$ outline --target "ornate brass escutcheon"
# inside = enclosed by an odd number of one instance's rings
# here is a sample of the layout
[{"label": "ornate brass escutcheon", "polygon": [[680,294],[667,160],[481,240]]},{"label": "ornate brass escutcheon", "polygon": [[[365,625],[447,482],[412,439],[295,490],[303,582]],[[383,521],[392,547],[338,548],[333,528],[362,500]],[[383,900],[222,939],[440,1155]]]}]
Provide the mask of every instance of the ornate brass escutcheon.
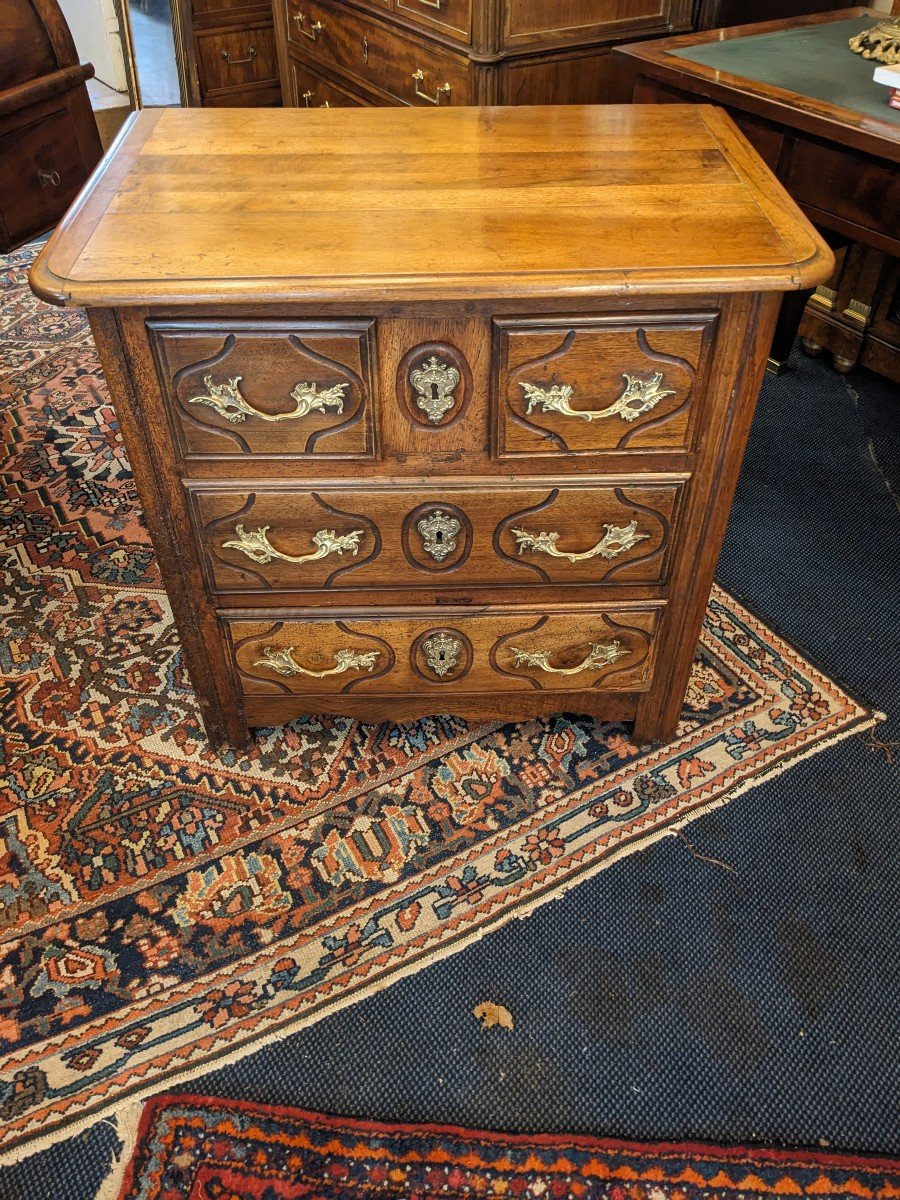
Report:
[{"label": "ornate brass escutcheon", "polygon": [[356,556],[358,552],[360,539],[364,534],[365,530],[354,530],[338,536],[334,530],[319,530],[311,538],[317,550],[305,555],[293,556],[276,549],[270,542],[267,536],[269,526],[260,527],[253,531],[246,531],[241,523],[235,526],[236,539],[223,542],[223,548],[232,548],[241,552],[258,564],[264,565],[276,558],[290,563],[301,564],[322,559],[333,553],[341,556],[345,550]]},{"label": "ornate brass escutcheon", "polygon": [[528,550],[537,553],[544,553],[552,557],[566,559],[572,563],[588,560],[598,556],[608,560],[628,550],[641,540],[645,540],[650,535],[637,533],[637,523],[634,519],[627,526],[619,527],[609,524],[603,525],[606,531],[603,538],[588,550],[579,553],[560,550],[557,545],[560,534],[556,531],[533,533],[520,529],[512,528],[511,532],[516,541],[519,555]]},{"label": "ornate brass escutcheon", "polygon": [[520,382],[526,401],[526,415],[534,411],[555,412],[567,417],[579,418],[588,422],[618,415],[623,420],[630,422],[656,406],[663,398],[675,394],[675,390],[661,387],[663,380],[662,372],[646,376],[640,376],[623,373],[625,387],[621,394],[611,405],[599,410],[573,409],[570,403],[575,389],[569,384],[555,384],[549,388],[526,382]]},{"label": "ornate brass escutcheon", "polygon": [[363,670],[371,672],[380,656],[380,650],[360,652],[347,648],[340,649],[334,653],[335,667],[319,671],[303,667],[293,658],[294,646],[281,649],[265,647],[262,659],[255,661],[253,666],[268,668],[282,676],[303,675],[316,678],[322,678],[341,674],[349,670]]},{"label": "ornate brass escutcheon", "polygon": [[552,667],[549,660],[554,651],[550,649],[532,652],[509,646],[514,660],[514,666],[519,667],[526,666],[537,667],[546,672],[561,675],[574,675],[584,671],[606,666],[624,656],[627,652],[622,650],[618,639],[606,644],[598,643],[590,643],[590,653],[581,663],[573,667],[565,668]]},{"label": "ornate brass escutcheon", "polygon": [[416,404],[419,409],[425,412],[429,420],[435,424],[440,423],[446,413],[453,408],[455,401],[453,393],[460,380],[460,374],[457,368],[445,362],[436,355],[432,355],[411,372],[409,378],[416,393]]},{"label": "ornate brass escutcheon", "polygon": [[463,648],[463,642],[442,630],[428,637],[422,644],[427,664],[434,673],[442,677],[453,671],[457,664]]},{"label": "ornate brass escutcheon", "polygon": [[188,403],[208,406],[231,423],[242,423],[249,415],[268,422],[278,422],[303,417],[314,411],[323,412],[330,408],[339,414],[344,410],[344,392],[350,386],[346,383],[337,383],[319,393],[316,382],[299,382],[292,390],[290,394],[295,403],[294,409],[286,413],[269,414],[255,408],[245,399],[240,390],[241,376],[235,377],[220,384],[215,383],[211,375],[206,375],[204,379],[205,393],[189,398]]},{"label": "ornate brass escutcheon", "polygon": [[424,550],[437,562],[441,562],[456,550],[457,544],[455,539],[461,528],[459,520],[438,508],[417,522],[416,527],[423,539]]}]

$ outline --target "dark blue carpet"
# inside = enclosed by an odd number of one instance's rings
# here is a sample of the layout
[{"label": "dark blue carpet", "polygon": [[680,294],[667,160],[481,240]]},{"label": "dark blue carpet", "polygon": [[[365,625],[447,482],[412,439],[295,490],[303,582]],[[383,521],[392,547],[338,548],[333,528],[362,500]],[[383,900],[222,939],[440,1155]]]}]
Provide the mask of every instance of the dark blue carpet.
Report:
[{"label": "dark blue carpet", "polygon": [[[451,1122],[500,1129],[586,1132],[641,1138],[668,1138],[817,1146],[892,1153],[900,1152],[900,1043],[897,1031],[900,745],[879,750],[866,733],[826,751],[640,854],[633,855],[536,913],[392,988],[244,1060],[193,1082],[187,1090],[376,1118]],[[898,643],[900,536],[900,397],[896,388],[864,372],[843,380],[826,367],[798,355],[788,375],[766,381],[719,569],[721,583],[862,700],[892,715],[873,735],[880,743],[900,742],[900,647]],[[0,1175],[0,1198],[91,1200],[107,1161],[114,1131],[104,1125]],[[485,998],[503,1002],[515,1015],[515,1031],[481,1031],[470,1010]]]}]

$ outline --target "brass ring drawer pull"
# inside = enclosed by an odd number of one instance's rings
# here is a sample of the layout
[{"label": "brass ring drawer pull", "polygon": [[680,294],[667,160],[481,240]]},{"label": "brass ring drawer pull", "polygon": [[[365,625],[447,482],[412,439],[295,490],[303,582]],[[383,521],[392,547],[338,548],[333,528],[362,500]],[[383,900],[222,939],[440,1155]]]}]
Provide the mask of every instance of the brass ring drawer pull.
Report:
[{"label": "brass ring drawer pull", "polygon": [[415,95],[429,103],[435,105],[440,105],[443,95],[449,97],[452,89],[450,84],[446,83],[437,87],[434,97],[422,90],[420,86],[425,81],[425,74],[422,69],[418,69],[412,74]]},{"label": "brass ring drawer pull", "polygon": [[269,668],[281,676],[303,675],[315,678],[322,678],[338,675],[350,670],[359,670],[372,671],[381,653],[378,649],[361,653],[348,648],[340,649],[334,653],[335,667],[319,671],[306,668],[297,663],[293,656],[294,647],[279,649],[267,646],[263,651],[263,658],[254,662],[253,666]]},{"label": "brass ring drawer pull", "polygon": [[520,529],[512,528],[511,532],[516,541],[519,555],[528,550],[537,553],[544,553],[552,557],[566,559],[573,563],[588,560],[598,556],[607,559],[611,559],[633,547],[636,543],[649,537],[648,534],[637,533],[637,522],[634,520],[623,528],[608,524],[604,526],[606,532],[601,540],[588,550],[580,553],[562,551],[556,546],[560,535],[557,531],[533,533]]},{"label": "brass ring drawer pull", "polygon": [[61,182],[60,174],[56,171],[48,171],[44,169],[38,169],[37,176],[39,183],[43,186],[51,185],[57,188]]},{"label": "brass ring drawer pull", "polygon": [[[302,98],[304,99],[306,107],[310,108],[314,106],[311,102],[315,97],[315,91],[309,90],[302,94]],[[330,104],[327,100],[317,106],[321,108],[330,108]]]},{"label": "brass ring drawer pull", "polygon": [[510,650],[514,657],[514,666],[519,667],[524,666],[537,667],[546,672],[561,675],[574,675],[584,671],[606,666],[624,656],[626,652],[621,649],[617,639],[607,644],[591,643],[591,651],[581,664],[568,668],[557,668],[550,665],[549,660],[552,650],[530,652],[510,646]]},{"label": "brass ring drawer pull", "polygon": [[232,548],[241,552],[258,564],[264,565],[276,559],[295,564],[300,564],[320,560],[334,553],[341,556],[346,550],[354,556],[358,554],[360,538],[364,535],[365,530],[353,530],[346,534],[338,535],[332,530],[319,530],[311,538],[317,550],[305,555],[293,556],[280,551],[272,546],[267,536],[269,526],[260,527],[253,531],[246,531],[241,523],[235,526],[236,539],[224,542],[222,548]]},{"label": "brass ring drawer pull", "polygon": [[256,56],[257,52],[256,47],[251,45],[249,48],[247,57],[239,59],[232,59],[227,49],[222,49],[221,56],[229,66],[238,65],[250,64]]},{"label": "brass ring drawer pull", "polygon": [[317,41],[318,33],[323,31],[324,27],[322,21],[315,21],[307,28],[307,19],[306,14],[302,12],[298,12],[294,17],[297,27],[299,33],[313,41]]},{"label": "brass ring drawer pull", "polygon": [[555,384],[549,388],[526,382],[519,382],[527,400],[526,415],[536,410],[546,412],[557,412],[564,416],[582,419],[589,422],[616,415],[629,422],[656,406],[663,398],[675,394],[674,390],[661,387],[663,373],[641,376],[624,373],[625,389],[612,405],[600,410],[574,410],[570,404],[574,389],[570,384]]},{"label": "brass ring drawer pull", "polygon": [[258,410],[248,403],[240,391],[241,375],[219,384],[214,383],[211,375],[206,375],[203,382],[207,392],[190,398],[188,404],[200,404],[210,407],[220,416],[234,424],[243,422],[249,415],[268,422],[278,422],[303,417],[314,411],[325,413],[326,409],[332,409],[339,414],[344,412],[344,392],[350,385],[346,383],[338,383],[319,393],[315,382],[302,382],[295,385],[290,394],[295,403],[295,409],[286,413],[271,414]]}]

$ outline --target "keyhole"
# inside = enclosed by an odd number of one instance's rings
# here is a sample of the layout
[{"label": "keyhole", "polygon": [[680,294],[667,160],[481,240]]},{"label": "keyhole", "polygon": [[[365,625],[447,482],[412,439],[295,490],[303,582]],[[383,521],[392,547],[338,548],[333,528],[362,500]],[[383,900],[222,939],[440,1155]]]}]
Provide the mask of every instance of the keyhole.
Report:
[{"label": "keyhole", "polygon": [[436,400],[440,399],[438,385],[432,382],[430,386],[431,392],[431,399]]},{"label": "keyhole", "polygon": [[442,664],[445,662],[445,653],[444,651],[440,651],[438,656],[439,660]]},{"label": "keyhole", "polygon": [[435,540],[438,545],[441,545],[443,541],[443,533],[439,529],[436,533]]}]

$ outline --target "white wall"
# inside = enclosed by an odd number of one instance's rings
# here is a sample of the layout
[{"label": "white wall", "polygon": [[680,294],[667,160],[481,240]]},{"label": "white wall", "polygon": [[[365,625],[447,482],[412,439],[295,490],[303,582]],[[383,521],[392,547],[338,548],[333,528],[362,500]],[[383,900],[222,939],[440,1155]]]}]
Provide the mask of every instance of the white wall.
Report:
[{"label": "white wall", "polygon": [[119,25],[112,0],[58,0],[73,36],[81,62],[93,63],[97,79],[118,91],[127,91],[127,84],[123,56],[119,34]]}]

